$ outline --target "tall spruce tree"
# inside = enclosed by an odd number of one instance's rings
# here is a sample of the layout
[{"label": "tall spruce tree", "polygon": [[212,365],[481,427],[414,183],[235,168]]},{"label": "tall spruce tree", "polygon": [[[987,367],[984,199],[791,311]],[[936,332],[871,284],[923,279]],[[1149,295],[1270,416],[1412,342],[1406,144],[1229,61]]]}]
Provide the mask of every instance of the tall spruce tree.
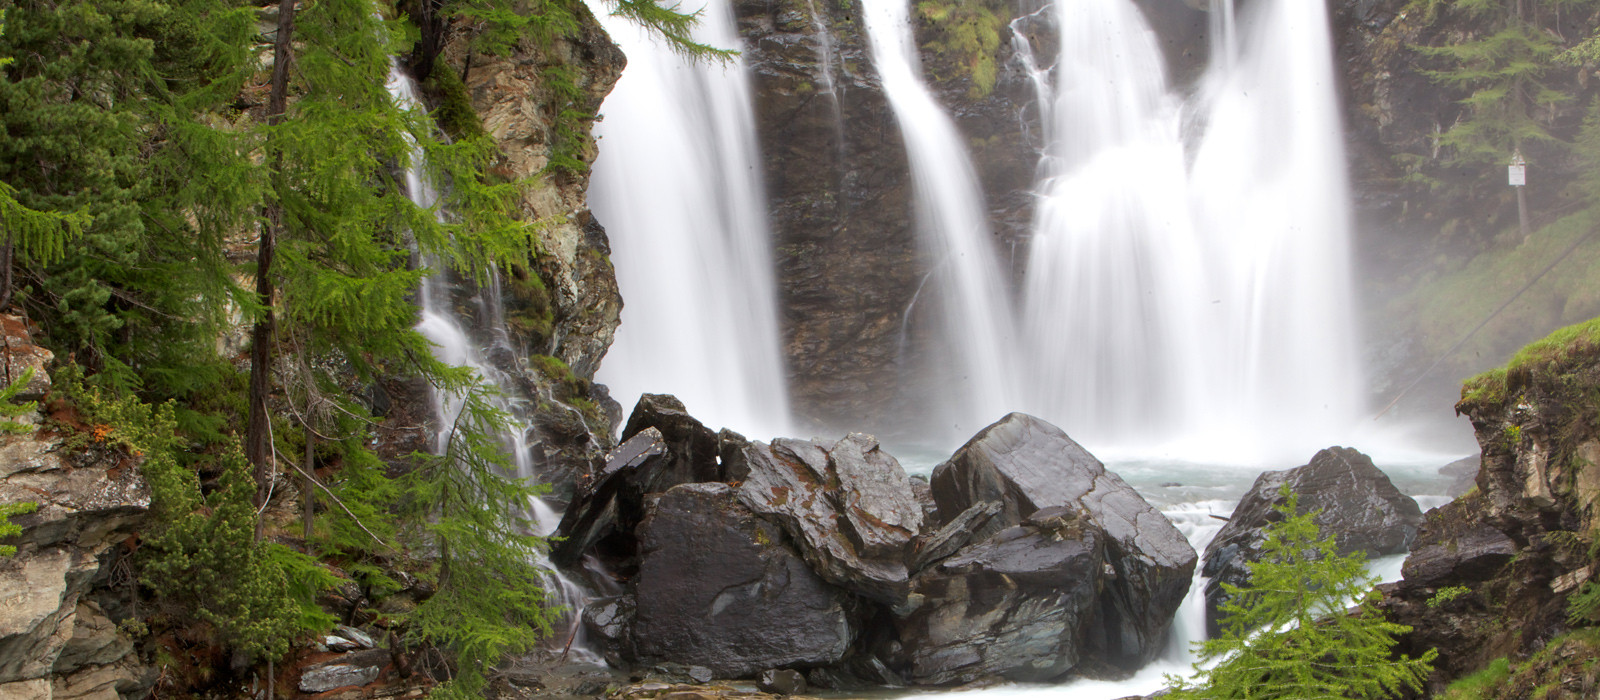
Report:
[{"label": "tall spruce tree", "polygon": [[1223,584],[1230,598],[1221,610],[1224,617],[1222,635],[1198,644],[1201,660],[1195,681],[1173,680],[1175,688],[1168,698],[1206,700],[1342,700],[1389,697],[1420,689],[1437,654],[1433,649],[1420,658],[1393,657],[1394,638],[1410,628],[1386,621],[1374,604],[1376,579],[1367,573],[1363,554],[1340,555],[1333,537],[1323,535],[1313,519],[1315,512],[1299,513],[1298,496],[1283,486],[1284,502],[1276,508],[1284,519],[1268,526],[1260,560],[1250,564],[1251,580],[1246,587]]}]

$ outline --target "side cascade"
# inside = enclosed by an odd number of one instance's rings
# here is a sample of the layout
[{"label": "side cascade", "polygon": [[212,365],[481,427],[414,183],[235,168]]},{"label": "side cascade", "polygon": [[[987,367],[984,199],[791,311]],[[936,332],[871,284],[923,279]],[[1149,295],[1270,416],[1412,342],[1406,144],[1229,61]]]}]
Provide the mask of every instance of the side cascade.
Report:
[{"label": "side cascade", "polygon": [[[449,284],[438,261],[424,259],[423,263],[436,272],[423,280],[418,296],[422,314],[416,329],[434,345],[435,358],[456,367],[468,367],[485,380],[503,389],[495,399],[516,424],[499,436],[503,449],[513,457],[516,478],[537,478],[528,437],[536,430],[508,397],[516,396],[514,379],[485,359],[490,353],[514,353],[501,314],[498,274],[493,274],[476,295],[478,319],[458,318],[449,299]],[[546,559],[532,563],[543,571],[547,590],[559,598],[550,602],[572,612],[567,616],[573,625],[590,597],[582,587],[561,574]],[[425,155],[420,148],[414,150],[404,174],[408,195],[419,206],[432,209],[439,201],[439,193],[426,174]],[[433,391],[434,411],[440,429],[432,447],[437,455],[448,450],[452,427],[463,409],[462,397],[449,392]],[[397,64],[392,65],[387,86],[393,99],[401,108],[422,110],[415,83]],[[540,499],[533,499],[526,505],[542,536],[553,533],[561,516]],[[490,346],[482,349],[465,331],[469,324],[487,329]]]},{"label": "side cascade", "polygon": [[[589,205],[612,239],[618,284],[626,302],[619,331],[598,376],[624,405],[631,405],[641,393],[672,393],[706,421],[758,436],[786,434],[789,420],[768,222],[749,86],[741,60],[720,63],[687,59],[636,25],[610,15],[604,3],[592,0],[590,7],[628,57],[628,67],[601,109],[605,119],[595,126],[601,149],[592,171]],[[727,0],[710,0],[702,9],[694,40],[720,47],[740,46]]]},{"label": "side cascade", "polygon": [[956,126],[923,81],[907,0],[864,0],[864,23],[883,90],[899,124],[911,171],[914,222],[921,245],[932,266],[916,298],[937,306],[937,346],[950,354],[942,360],[943,369],[923,378],[939,389],[932,398],[951,411],[940,427],[951,426],[951,435],[968,435],[1012,409],[1011,349],[1014,335],[1011,303],[996,252],[977,175]]},{"label": "side cascade", "polygon": [[[1050,99],[1050,140],[1036,190],[1040,198],[1023,292],[1024,406],[1105,447],[1180,447],[1190,460],[1217,457],[1272,459],[1339,440],[1356,424],[1361,406],[1348,244],[1348,197],[1326,8],[1319,1],[1265,0],[1249,5],[1235,28],[1232,1],[1213,2],[1213,59],[1194,97],[1181,101],[1167,82],[1156,36],[1132,0],[1056,1],[1061,50],[1052,83],[1036,74],[1041,99]],[[1240,443],[1264,443],[1262,455],[1238,455]]]}]

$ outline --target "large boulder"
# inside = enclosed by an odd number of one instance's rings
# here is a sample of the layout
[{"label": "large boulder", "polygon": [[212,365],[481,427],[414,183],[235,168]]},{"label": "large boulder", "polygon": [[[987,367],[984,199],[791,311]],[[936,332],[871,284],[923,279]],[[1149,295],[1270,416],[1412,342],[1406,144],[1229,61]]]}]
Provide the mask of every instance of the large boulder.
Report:
[{"label": "large boulder", "polygon": [[1104,566],[1104,541],[1100,531],[1071,508],[1055,507],[1034,512],[1023,525],[1010,527],[919,574],[912,585],[920,606],[896,622],[904,657],[897,660],[914,682],[941,685],[965,683],[993,675],[1024,682],[1043,682],[1060,677],[1079,663],[1087,630],[1098,612],[1096,605]]},{"label": "large boulder", "polygon": [[1262,528],[1283,518],[1276,508],[1284,502],[1279,490],[1285,485],[1298,495],[1301,511],[1315,512],[1314,521],[1326,536],[1336,536],[1340,553],[1362,552],[1370,557],[1406,553],[1416,537],[1422,518],[1420,509],[1414,500],[1400,492],[1367,455],[1347,447],[1333,447],[1318,452],[1307,465],[1288,470],[1263,472],[1206,549],[1202,574],[1210,578],[1207,588],[1207,624],[1214,634],[1218,630],[1217,610],[1227,598],[1221,583],[1242,586],[1249,582],[1248,564],[1258,560],[1266,537]]},{"label": "large boulder", "polygon": [[740,500],[756,513],[782,526],[814,570],[825,580],[888,605],[902,605],[908,591],[908,571],[905,561],[914,537],[921,533],[922,509],[913,494],[908,477],[895,459],[880,450],[875,437],[852,433],[837,443],[776,438],[771,444],[753,443],[744,450],[749,473],[738,491]]},{"label": "large boulder", "polygon": [[814,574],[802,559],[783,545],[783,531],[752,514],[742,503],[732,487],[717,482],[676,486],[661,496],[640,528],[641,560],[633,593],[635,597],[631,653],[642,663],[671,662],[709,667],[720,677],[747,677],[771,668],[833,664],[843,658],[856,633],[842,593]]},{"label": "large boulder", "polygon": [[1015,412],[983,430],[934,471],[931,487],[940,512],[953,520],[976,504],[991,501],[1002,503],[1002,510],[977,531],[974,540],[980,541],[991,532],[1022,524],[1039,509],[1063,506],[1104,542],[1106,567],[1096,573],[1097,613],[1083,631],[1083,654],[1116,670],[1132,670],[1150,661],[1162,650],[1171,621],[1190,585],[1197,559],[1194,549],[1172,523],[1115,474],[1054,425],[1031,416]]}]

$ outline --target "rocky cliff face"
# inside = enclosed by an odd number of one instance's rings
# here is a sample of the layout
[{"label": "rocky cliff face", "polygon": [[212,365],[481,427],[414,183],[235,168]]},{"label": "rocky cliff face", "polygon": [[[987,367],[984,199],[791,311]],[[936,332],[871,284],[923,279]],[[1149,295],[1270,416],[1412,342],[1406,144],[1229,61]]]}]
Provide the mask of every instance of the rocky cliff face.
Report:
[{"label": "rocky cliff face", "polygon": [[[465,86],[466,96],[483,129],[498,142],[502,154],[495,175],[527,183],[519,202],[523,219],[538,230],[539,254],[527,264],[500,272],[498,297],[467,282],[457,281],[457,309],[472,309],[483,347],[500,347],[486,359],[511,378],[539,433],[532,447],[539,479],[552,483],[557,499],[569,497],[575,479],[599,465],[621,411],[602,387],[590,381],[614,338],[622,305],[605,232],[587,208],[588,166],[598,152],[586,121],[575,132],[562,123],[573,113],[594,115],[620,75],[626,59],[584,6],[578,5],[579,30],[546,46],[525,46],[505,57],[472,52],[461,31],[453,32],[439,56],[435,70],[453,71]],[[560,152],[582,161],[583,168],[551,168]],[[500,327],[509,335],[508,342],[498,342],[491,336]],[[450,96],[434,94],[440,102]]]},{"label": "rocky cliff face", "polygon": [[[879,86],[858,3],[821,0],[743,0],[735,5],[757,96],[756,112],[774,234],[785,349],[795,414],[831,426],[871,424],[893,430],[917,422],[910,401],[916,387],[902,386],[905,365],[916,362],[930,340],[928,323],[906,318],[920,285],[935,263],[917,246],[910,176],[896,118]],[[982,16],[953,15],[954,7],[924,8],[917,31],[918,42],[945,42],[949,51],[925,55],[925,73],[970,142],[996,229],[995,245],[1006,260],[1025,231],[1032,210],[1027,191],[1037,154],[1028,136],[1030,88],[1014,61],[1009,37],[1010,3],[971,3]],[[977,22],[994,40],[963,45],[946,36],[955,24]]]},{"label": "rocky cliff face", "polygon": [[[38,509],[11,519],[23,532],[3,541],[17,550],[0,561],[0,697],[22,700],[60,700],[143,695],[155,681],[157,669],[144,665],[134,652],[134,643],[107,615],[106,608],[119,609],[123,600],[121,587],[134,584],[117,565],[129,550],[122,546],[141,526],[150,504],[150,492],[137,466],[118,459],[120,452],[91,450],[68,453],[58,438],[26,428],[38,425],[36,413],[19,417],[22,433],[0,435],[0,504],[33,503]],[[9,370],[32,366],[36,385],[25,391],[37,399],[50,384],[42,370],[50,359],[50,352],[33,345],[19,319],[4,316],[4,366]]]},{"label": "rocky cliff face", "polygon": [[1481,668],[1499,656],[1521,661],[1570,629],[1594,624],[1593,609],[1569,617],[1575,594],[1592,592],[1599,568],[1593,555],[1600,510],[1600,334],[1600,326],[1592,323],[1561,333],[1521,354],[1509,368],[1470,381],[1457,408],[1471,419],[1484,455],[1474,491],[1446,506],[1429,512],[1404,567],[1404,580],[1385,587],[1385,604],[1391,618],[1415,628],[1402,642],[1409,654],[1432,647],[1440,650],[1436,679],[1447,680]]}]

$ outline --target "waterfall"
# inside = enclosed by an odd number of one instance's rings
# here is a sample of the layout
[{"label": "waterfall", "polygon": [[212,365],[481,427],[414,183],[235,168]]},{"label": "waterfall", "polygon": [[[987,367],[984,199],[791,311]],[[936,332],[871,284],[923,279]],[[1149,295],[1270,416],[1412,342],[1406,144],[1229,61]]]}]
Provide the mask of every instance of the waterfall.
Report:
[{"label": "waterfall", "polygon": [[[1022,312],[1026,406],[1098,447],[1181,449],[1186,458],[1290,459],[1340,438],[1356,423],[1361,383],[1354,346],[1343,157],[1325,6],[1304,0],[1260,0],[1236,30],[1229,1],[1214,2],[1213,60],[1196,96],[1184,103],[1168,85],[1155,35],[1132,0],[1056,2],[1062,53],[1057,61],[1051,142],[1043,165]],[[1241,453],[1259,443],[1261,454]]]},{"label": "waterfall", "polygon": [[[415,329],[433,344],[435,360],[457,367],[470,367],[478,377],[502,389],[494,400],[517,423],[499,437],[502,447],[514,460],[516,478],[536,478],[528,437],[535,429],[509,397],[516,396],[516,380],[485,360],[488,351],[510,351],[508,334],[503,323],[498,274],[494,271],[476,298],[480,319],[458,319],[449,298],[449,286],[438,260],[424,258],[423,263],[435,272],[424,279],[419,292],[420,320]],[[571,625],[579,625],[579,614],[589,598],[585,591],[542,558],[532,563],[540,570],[552,605],[564,607]],[[425,172],[425,153],[415,147],[404,174],[409,198],[420,207],[431,208],[439,202],[439,194]],[[448,391],[433,391],[434,410],[440,429],[433,442],[434,453],[443,455],[448,448],[452,429],[464,406],[463,398]],[[394,62],[391,66],[387,87],[394,102],[403,109],[422,109],[414,81]],[[537,498],[525,505],[541,536],[554,532],[560,517],[550,506]],[[481,349],[464,329],[470,324],[486,324],[491,346]],[[590,654],[579,645],[578,653],[586,657]]]},{"label": "waterfall", "polygon": [[863,0],[864,23],[882,87],[900,127],[911,172],[914,206],[914,224],[922,247],[933,263],[932,291],[940,313],[937,344],[950,355],[947,370],[931,380],[942,389],[933,398],[950,414],[939,426],[953,425],[953,434],[964,438],[1012,409],[1009,349],[1013,337],[1011,306],[995,252],[977,176],[954,124],[923,83],[906,0]]},{"label": "waterfall", "polygon": [[[611,16],[598,0],[590,6],[628,57],[628,67],[601,109],[604,118],[595,129],[601,144],[588,195],[591,208],[610,236],[618,281],[625,302],[620,329],[598,376],[628,408],[641,392],[676,394],[699,420],[763,437],[787,434],[789,419],[762,172],[756,141],[751,94],[741,61],[723,65],[687,60],[631,22]],[[740,45],[726,0],[711,0],[702,13],[695,40],[721,47]]]}]

